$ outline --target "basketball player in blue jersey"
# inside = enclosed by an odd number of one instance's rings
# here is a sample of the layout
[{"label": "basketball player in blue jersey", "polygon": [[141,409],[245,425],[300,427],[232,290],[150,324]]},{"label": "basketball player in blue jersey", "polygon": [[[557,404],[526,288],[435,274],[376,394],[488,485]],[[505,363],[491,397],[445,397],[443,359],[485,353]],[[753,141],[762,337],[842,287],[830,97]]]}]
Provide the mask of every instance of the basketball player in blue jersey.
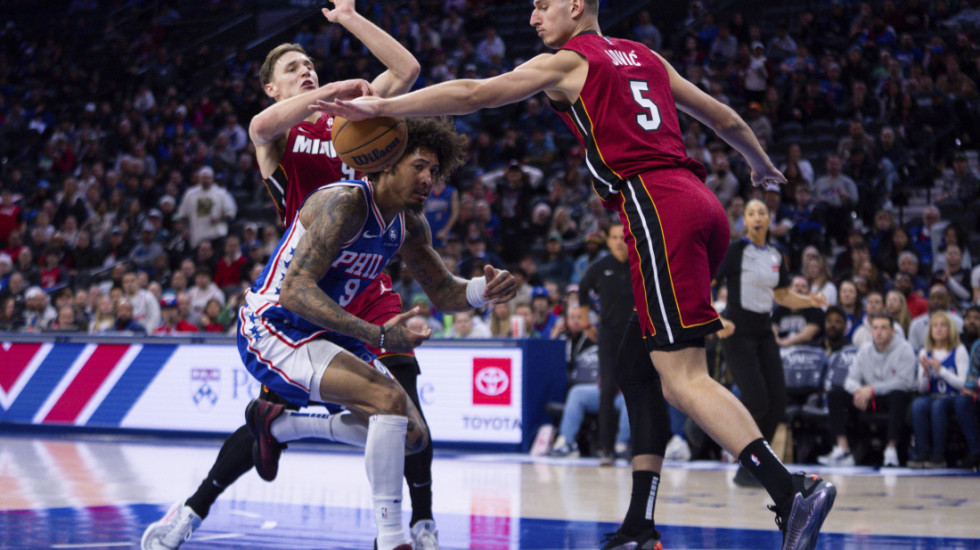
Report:
[{"label": "basketball player in blue jersey", "polygon": [[[249,130],[265,185],[286,228],[291,224],[305,197],[323,184],[355,177],[355,173],[336,156],[331,145],[331,117],[309,112],[305,107],[311,98],[344,97],[371,94],[387,97],[407,92],[418,78],[419,64],[412,54],[389,35],[354,10],[354,0],[336,0],[333,9],[322,9],[324,17],[348,31],[370,51],[386,69],[369,84],[361,79],[329,83],[321,86],[312,61],[299,44],[281,44],[269,52],[260,69],[261,84],[274,103],[253,118]],[[142,550],[174,550],[183,543],[208,515],[213,504],[224,490],[253,467],[253,439],[246,426],[242,426],[227,438],[208,473],[191,496],[174,504],[163,518],[147,527],[142,540]],[[412,505],[411,533],[418,550],[438,549],[437,534],[431,508],[431,443],[425,450],[406,459],[405,473],[410,485]],[[380,281],[364,291],[359,303],[352,303],[350,310],[362,318],[382,322],[401,309],[398,295],[383,291]],[[418,404],[415,381],[419,368],[412,355],[390,353],[380,359]],[[257,471],[264,480],[275,478],[274,461]],[[261,399],[285,402],[263,386]],[[331,422],[343,423],[350,419],[342,415],[330,418]],[[315,417],[310,417],[311,425],[320,426]]]},{"label": "basketball player in blue jersey", "polygon": [[334,403],[346,407],[349,412],[324,419],[317,428],[307,418],[284,414],[283,404],[254,400],[247,413],[247,421],[259,445],[258,469],[268,468],[281,443],[305,437],[324,437],[365,446],[366,467],[372,490],[378,528],[377,547],[382,550],[408,550],[411,546],[400,519],[404,453],[418,451],[428,443],[428,428],[402,388],[379,366],[369,364],[366,343],[391,351],[410,351],[429,337],[429,332],[412,332],[401,323],[415,311],[400,315],[378,327],[345,311],[344,307],[380,275],[382,266],[398,251],[435,306],[443,311],[463,311],[513,298],[518,284],[510,273],[487,266],[485,276],[467,281],[451,275],[431,245],[431,234],[421,210],[436,177],[443,177],[462,160],[462,142],[448,121],[412,118],[409,122],[406,152],[396,164],[367,181],[343,181],[324,186],[309,195],[255,285],[246,294],[246,303],[239,312],[238,344],[245,366],[258,380],[294,405],[303,406],[309,401]]},{"label": "basketball player in blue jersey", "polygon": [[637,311],[621,346],[616,376],[627,403],[633,437],[633,488],[630,506],[621,528],[607,538],[604,549],[661,549],[653,514],[664,450],[670,435],[665,398],[690,417],[762,483],[774,501],[777,524],[783,533],[783,550],[813,550],[819,530],[836,497],[836,488],[818,477],[789,473],[768,445],[747,409],[725,388],[709,377],[703,338],[723,327],[711,301],[710,284],[727,251],[729,232],[724,208],[704,185],[705,167],[686,156],[678,119],[678,109],[711,128],[747,159],[755,185],[786,182],[739,115],[680,76],[663,58],[640,43],[602,35],[598,20],[598,0],[535,0],[530,22],[546,45],[558,51],[537,56],[511,71],[488,79],[450,81],[395,98],[334,99],[311,104],[311,109],[358,120],[378,116],[426,116],[467,113],[520,101],[543,91],[586,151],[585,160],[593,178],[593,186],[606,208],[617,211],[624,226]]}]

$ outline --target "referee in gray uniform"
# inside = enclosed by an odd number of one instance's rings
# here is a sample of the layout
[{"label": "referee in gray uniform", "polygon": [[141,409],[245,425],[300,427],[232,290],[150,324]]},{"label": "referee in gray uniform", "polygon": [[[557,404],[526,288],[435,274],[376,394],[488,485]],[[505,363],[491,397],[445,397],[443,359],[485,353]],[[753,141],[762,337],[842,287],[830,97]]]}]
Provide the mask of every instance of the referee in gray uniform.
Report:
[{"label": "referee in gray uniform", "polygon": [[[745,237],[731,244],[717,276],[717,283],[727,283],[728,298],[723,317],[733,322],[735,326],[734,333],[722,341],[722,348],[733,380],[740,390],[741,400],[752,415],[766,441],[771,441],[779,423],[784,417],[787,399],[784,376],[779,350],[770,323],[774,302],[792,309],[825,306],[827,301],[822,294],[807,296],[789,290],[790,278],[781,252],[769,244],[767,236],[772,216],[764,202],[755,199],[748,202],[744,211]],[[736,484],[744,486],[758,486],[758,482],[750,472],[740,467],[734,479]]]}]

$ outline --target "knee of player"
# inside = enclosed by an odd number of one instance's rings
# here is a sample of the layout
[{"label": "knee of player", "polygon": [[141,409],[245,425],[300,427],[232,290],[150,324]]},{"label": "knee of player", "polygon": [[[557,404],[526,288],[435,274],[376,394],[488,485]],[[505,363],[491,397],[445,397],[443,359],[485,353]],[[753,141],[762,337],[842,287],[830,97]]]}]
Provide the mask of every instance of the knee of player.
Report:
[{"label": "knee of player", "polygon": [[416,424],[411,426],[410,427],[406,439],[406,455],[412,455],[423,451],[429,444],[430,436],[426,426],[423,424],[420,425]]},{"label": "knee of player", "polygon": [[385,383],[376,387],[376,393],[378,401],[377,409],[393,415],[406,416],[408,408],[408,398],[404,391],[400,386],[391,381],[391,383]]}]

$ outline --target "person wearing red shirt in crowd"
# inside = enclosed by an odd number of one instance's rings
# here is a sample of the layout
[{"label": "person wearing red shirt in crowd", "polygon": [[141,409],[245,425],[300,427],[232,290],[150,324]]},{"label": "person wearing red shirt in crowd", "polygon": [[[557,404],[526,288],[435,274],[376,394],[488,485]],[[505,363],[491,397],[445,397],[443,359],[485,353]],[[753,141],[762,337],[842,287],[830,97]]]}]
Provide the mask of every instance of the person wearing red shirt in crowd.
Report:
[{"label": "person wearing red shirt in crowd", "polygon": [[193,324],[181,317],[178,307],[177,297],[172,294],[165,294],[160,301],[160,307],[162,323],[153,333],[159,335],[166,335],[184,333],[195,333],[199,332],[198,328]]},{"label": "person wearing red shirt in crowd", "polygon": [[3,189],[0,193],[0,245],[6,245],[12,231],[16,230],[20,226],[22,215],[21,208],[14,203],[14,197],[12,192],[8,189]]},{"label": "person wearing red shirt in crowd", "polygon": [[69,272],[62,262],[63,255],[61,251],[57,249],[49,248],[44,255],[44,261],[41,267],[40,274],[40,286],[44,289],[49,289],[66,280]]},{"label": "person wearing red shirt in crowd", "polygon": [[214,278],[214,282],[220,289],[224,290],[231,287],[237,288],[245,272],[245,267],[249,264],[249,259],[242,253],[242,249],[239,237],[236,235],[230,235],[225,239],[224,250],[224,254],[218,262],[215,269]]}]

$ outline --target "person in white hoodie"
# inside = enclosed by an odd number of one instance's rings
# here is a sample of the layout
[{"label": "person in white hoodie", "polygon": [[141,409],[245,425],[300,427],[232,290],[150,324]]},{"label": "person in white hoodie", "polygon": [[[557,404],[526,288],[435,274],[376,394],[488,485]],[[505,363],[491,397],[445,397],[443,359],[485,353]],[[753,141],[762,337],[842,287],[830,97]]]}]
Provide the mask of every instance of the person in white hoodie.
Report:
[{"label": "person in white hoodie", "polygon": [[901,438],[909,405],[915,385],[917,363],[915,352],[907,340],[896,338],[892,319],[886,313],[869,314],[873,341],[860,347],[848,373],[843,389],[835,388],[828,395],[828,405],[832,433],[837,441],[831,453],[818,458],[818,462],[825,465],[854,465],[854,458],[849,448],[846,429],[849,416],[857,412],[875,413],[887,412],[889,416],[887,431],[887,444],[884,454],[883,467],[899,466],[896,444]]}]

